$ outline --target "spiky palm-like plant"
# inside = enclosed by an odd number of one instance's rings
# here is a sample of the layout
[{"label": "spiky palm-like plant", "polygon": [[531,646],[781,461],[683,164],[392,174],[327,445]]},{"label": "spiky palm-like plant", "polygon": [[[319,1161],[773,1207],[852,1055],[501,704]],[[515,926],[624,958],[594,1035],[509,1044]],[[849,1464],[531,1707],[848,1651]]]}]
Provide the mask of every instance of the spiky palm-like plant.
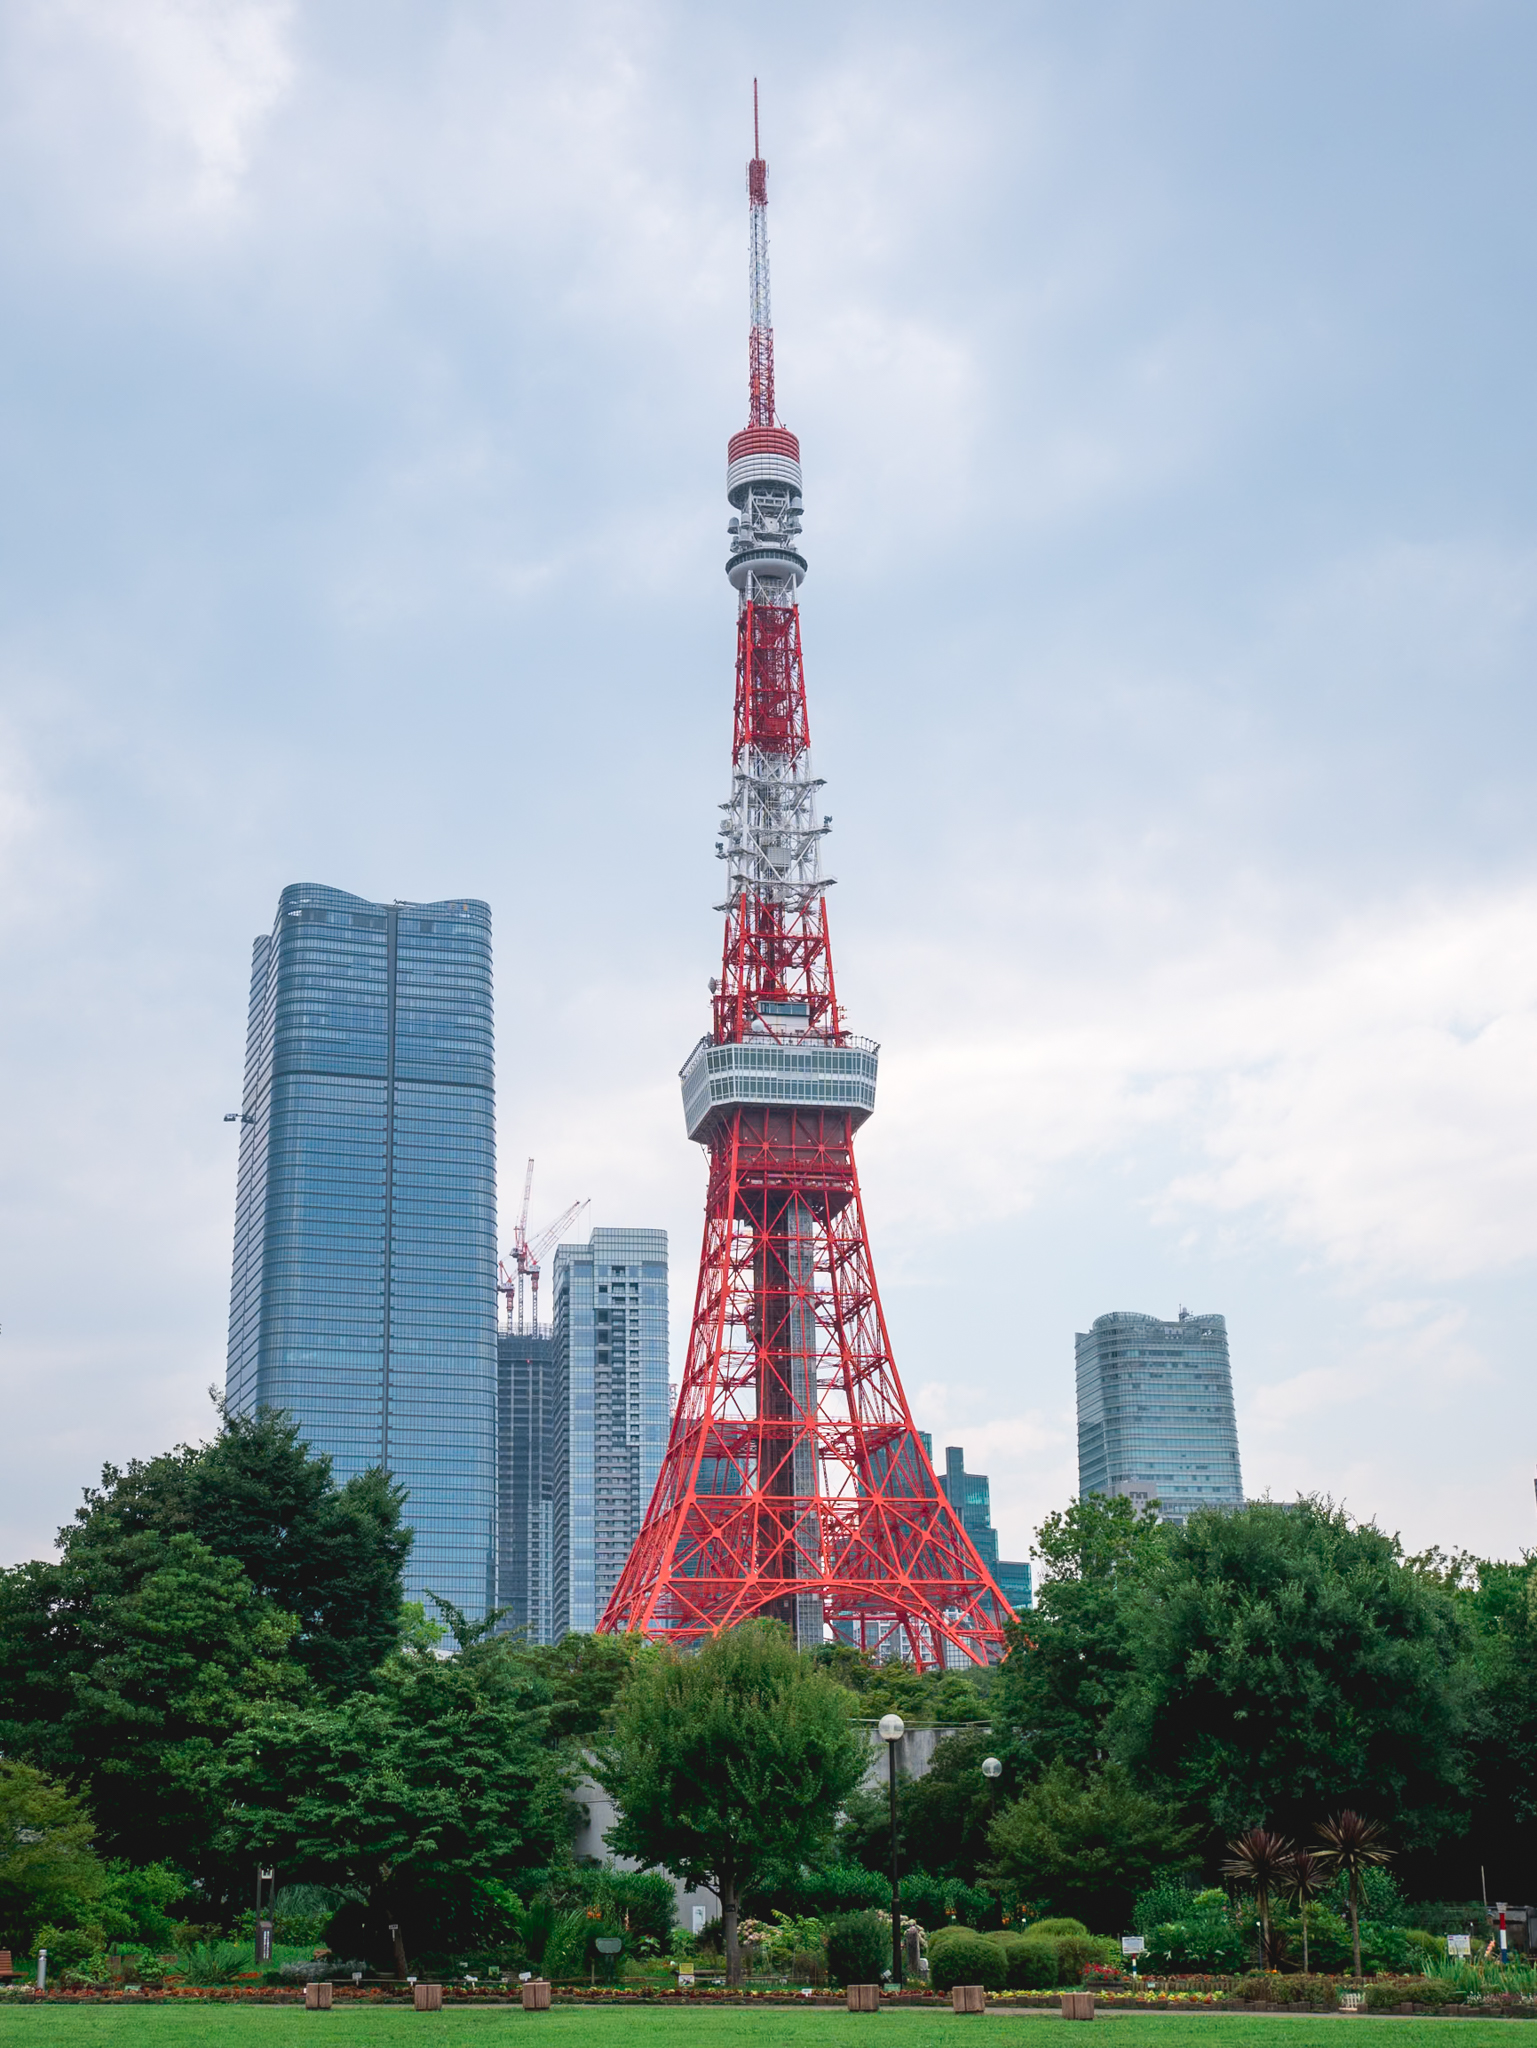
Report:
[{"label": "spiky palm-like plant", "polygon": [[1293,1852],[1284,1881],[1284,1894],[1297,1903],[1301,1918],[1303,1946],[1303,1973],[1309,1974],[1309,1947],[1308,1908],[1311,1901],[1324,1886],[1329,1874],[1321,1853],[1307,1846],[1300,1846]]},{"label": "spiky palm-like plant", "polygon": [[1381,1825],[1345,1808],[1332,1819],[1318,1824],[1317,1830],[1324,1847],[1318,1852],[1329,1873],[1345,1873],[1347,1881],[1352,1933],[1354,1973],[1357,1980],[1362,1976],[1359,1925],[1361,1880],[1366,1870],[1385,1866],[1394,1853],[1383,1844]]},{"label": "spiky palm-like plant", "polygon": [[1272,1961],[1269,1910],[1271,1894],[1286,1884],[1294,1851],[1288,1839],[1262,1826],[1250,1829],[1228,1844],[1229,1858],[1222,1865],[1223,1874],[1245,1882],[1253,1889],[1260,1912],[1262,1928],[1262,1968]]}]

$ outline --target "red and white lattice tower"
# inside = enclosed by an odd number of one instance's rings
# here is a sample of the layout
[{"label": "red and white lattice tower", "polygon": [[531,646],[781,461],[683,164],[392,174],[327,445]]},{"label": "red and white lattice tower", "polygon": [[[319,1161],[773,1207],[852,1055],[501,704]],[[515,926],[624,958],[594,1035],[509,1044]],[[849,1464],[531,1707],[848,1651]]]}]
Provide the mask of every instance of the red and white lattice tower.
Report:
[{"label": "red and white lattice tower", "polygon": [[717,851],[726,868],[725,944],[711,1027],[681,1070],[687,1135],[708,1147],[709,1176],[700,1271],[685,1371],[661,1471],[643,1526],[599,1627],[688,1642],[761,1614],[785,1620],[804,1648],[834,1636],[923,1667],[996,1660],[1009,1610],[941,1487],[915,1431],[891,1352],[871,1259],[853,1149],[854,1133],[874,1109],[878,1047],[847,1032],[835,988],[820,851],[828,826],[811,760],[797,593],[807,568],[799,543],[803,507],[798,439],[775,420],[766,212],[767,165],[758,153],[755,91],[755,155],[748,167],[751,239],[750,424],[728,442],[729,578],[738,595],[733,777]]}]

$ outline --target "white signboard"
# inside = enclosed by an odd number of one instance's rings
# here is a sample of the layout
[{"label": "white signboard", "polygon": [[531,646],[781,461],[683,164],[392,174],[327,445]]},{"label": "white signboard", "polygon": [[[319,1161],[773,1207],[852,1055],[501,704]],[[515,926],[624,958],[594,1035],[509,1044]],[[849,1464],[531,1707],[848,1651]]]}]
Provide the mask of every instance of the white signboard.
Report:
[{"label": "white signboard", "polygon": [[1448,1934],[1447,1939],[1447,1951],[1449,1956],[1468,1955],[1470,1951],[1470,1936],[1464,1933],[1462,1934]]},{"label": "white signboard", "polygon": [[1145,1939],[1139,1935],[1122,1936],[1120,1945],[1123,1955],[1132,1956],[1139,1955],[1145,1951]]}]

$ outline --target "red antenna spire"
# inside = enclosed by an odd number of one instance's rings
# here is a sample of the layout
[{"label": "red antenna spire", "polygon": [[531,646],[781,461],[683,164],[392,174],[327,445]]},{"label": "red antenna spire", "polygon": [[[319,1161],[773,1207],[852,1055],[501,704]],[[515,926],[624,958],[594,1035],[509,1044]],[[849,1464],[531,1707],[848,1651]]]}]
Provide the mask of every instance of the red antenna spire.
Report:
[{"label": "red antenna spire", "polygon": [[751,325],[749,356],[749,426],[773,427],[775,414],[773,339],[770,293],[767,224],[767,165],[760,154],[758,84],[754,79],[754,156],[748,166],[747,186],[750,204],[750,269]]}]

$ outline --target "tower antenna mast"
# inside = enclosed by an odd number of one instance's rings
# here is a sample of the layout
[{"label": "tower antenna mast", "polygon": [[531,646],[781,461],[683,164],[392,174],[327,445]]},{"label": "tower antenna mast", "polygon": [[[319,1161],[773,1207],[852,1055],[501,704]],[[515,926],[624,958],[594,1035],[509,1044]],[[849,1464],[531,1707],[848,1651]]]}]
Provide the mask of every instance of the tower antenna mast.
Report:
[{"label": "tower antenna mast", "polygon": [[767,163],[762,159],[759,132],[758,81],[754,79],[754,156],[748,166],[747,186],[750,210],[750,295],[751,323],[749,349],[749,425],[760,427],[775,426],[774,352],[770,289],[767,220]]}]

